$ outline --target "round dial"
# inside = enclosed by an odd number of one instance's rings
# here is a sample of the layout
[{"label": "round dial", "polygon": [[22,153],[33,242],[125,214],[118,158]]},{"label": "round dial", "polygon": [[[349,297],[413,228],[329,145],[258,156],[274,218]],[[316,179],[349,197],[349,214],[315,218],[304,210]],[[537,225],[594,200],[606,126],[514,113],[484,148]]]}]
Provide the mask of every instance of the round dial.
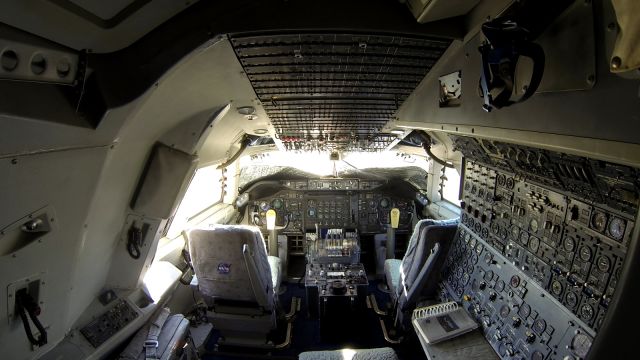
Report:
[{"label": "round dial", "polygon": [[616,240],[620,240],[623,238],[626,226],[625,222],[622,219],[614,217],[609,223],[608,227],[608,231],[611,236],[612,237]]},{"label": "round dial", "polygon": [[592,306],[588,304],[584,304],[580,309],[580,316],[583,320],[588,321],[592,319],[594,315],[594,310]]},{"label": "round dial", "polygon": [[531,307],[527,304],[523,304],[521,308],[520,309],[519,314],[525,319],[530,315],[531,311]]},{"label": "round dial", "polygon": [[502,318],[506,318],[509,314],[510,313],[510,309],[508,305],[504,304],[506,305],[502,305],[502,307],[500,309],[500,315]]},{"label": "round dial", "polygon": [[382,198],[379,203],[380,207],[384,209],[388,208],[390,205],[390,200],[387,198]]},{"label": "round dial", "polygon": [[524,245],[526,246],[527,245],[529,240],[529,236],[527,232],[526,231],[522,231],[520,234],[520,242]]},{"label": "round dial", "polygon": [[514,179],[510,177],[506,181],[506,187],[509,189],[513,189],[515,185]]},{"label": "round dial", "polygon": [[531,356],[531,360],[544,360],[544,354],[541,352],[537,350],[533,352]]},{"label": "round dial", "polygon": [[554,280],[551,285],[551,290],[554,295],[558,296],[562,293],[563,289],[562,285],[559,281],[555,280]]},{"label": "round dial", "polygon": [[606,272],[610,269],[611,265],[611,263],[610,259],[606,256],[602,255],[603,256],[599,256],[596,262],[597,262],[597,266],[600,271],[602,272]]},{"label": "round dial", "polygon": [[520,232],[520,228],[518,226],[514,225],[513,225],[511,229],[511,236],[513,240],[514,240],[518,239]]},{"label": "round dial", "polygon": [[506,179],[505,175],[499,174],[498,174],[496,178],[497,184],[499,186],[504,186],[505,184]]},{"label": "round dial", "polygon": [[603,212],[595,211],[591,219],[591,227],[599,232],[604,232],[605,228],[606,228],[607,218],[606,214],[602,213]]},{"label": "round dial", "polygon": [[530,231],[534,233],[536,233],[537,232],[539,228],[539,224],[537,220],[538,219],[532,218],[529,224]]},{"label": "round dial", "polygon": [[537,318],[539,319],[535,320],[532,326],[532,330],[537,333],[540,334],[545,331],[546,327],[546,323],[544,319],[540,318]]},{"label": "round dial", "polygon": [[490,281],[492,280],[494,276],[494,272],[491,270],[489,270],[489,271],[485,273],[484,278],[485,280]]},{"label": "round dial", "polygon": [[577,295],[573,292],[568,292],[566,298],[566,303],[571,307],[575,307],[577,304],[578,300]]},{"label": "round dial", "polygon": [[479,198],[483,198],[485,193],[485,192],[484,188],[480,188],[478,191],[478,196]]},{"label": "round dial", "polygon": [[571,341],[571,347],[570,347],[574,354],[580,358],[586,358],[592,344],[592,339],[588,335],[581,333],[577,333]]},{"label": "round dial", "polygon": [[269,203],[265,201],[261,201],[259,204],[260,209],[264,211],[266,211],[270,209],[270,207]]},{"label": "round dial", "polygon": [[465,286],[469,283],[470,277],[471,276],[467,273],[464,273],[461,282],[462,280],[463,285]]},{"label": "round dial", "polygon": [[586,246],[582,246],[579,250],[579,255],[582,260],[585,261],[585,262],[590,260],[592,255],[592,252],[590,248]]},{"label": "round dial", "polygon": [[504,290],[505,286],[505,284],[503,280],[498,280],[495,286],[495,290],[498,292],[502,292]]},{"label": "round dial", "polygon": [[284,204],[284,203],[282,199],[274,199],[272,203],[272,207],[277,210],[281,210]]},{"label": "round dial", "polygon": [[573,252],[575,249],[575,241],[572,237],[568,237],[566,238],[565,239],[563,245],[564,250],[568,252]]},{"label": "round dial", "polygon": [[540,244],[540,240],[536,237],[532,236],[533,237],[530,237],[528,246],[531,251],[535,253],[538,249]]},{"label": "round dial", "polygon": [[517,275],[513,275],[510,280],[510,283],[511,287],[516,288],[520,285],[520,279]]}]

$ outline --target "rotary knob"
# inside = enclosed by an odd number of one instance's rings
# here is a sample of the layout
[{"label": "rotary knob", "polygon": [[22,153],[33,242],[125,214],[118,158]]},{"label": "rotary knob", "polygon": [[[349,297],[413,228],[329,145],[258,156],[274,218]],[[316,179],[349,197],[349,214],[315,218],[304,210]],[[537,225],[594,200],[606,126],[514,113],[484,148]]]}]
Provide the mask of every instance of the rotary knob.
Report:
[{"label": "rotary knob", "polygon": [[518,328],[521,324],[522,323],[521,319],[517,317],[513,317],[512,320],[512,325],[514,328]]}]

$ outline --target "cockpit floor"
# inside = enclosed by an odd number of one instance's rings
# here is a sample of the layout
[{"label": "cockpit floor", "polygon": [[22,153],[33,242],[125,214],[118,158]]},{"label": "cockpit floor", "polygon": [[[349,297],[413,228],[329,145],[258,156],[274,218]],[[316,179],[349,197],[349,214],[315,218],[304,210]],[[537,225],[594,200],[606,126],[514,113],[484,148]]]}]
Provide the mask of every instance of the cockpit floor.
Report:
[{"label": "cockpit floor", "polygon": [[[321,336],[319,320],[311,318],[308,314],[308,305],[304,283],[286,283],[287,289],[285,293],[280,296],[280,303],[285,311],[289,309],[293,297],[302,298],[301,307],[293,322],[291,345],[286,349],[265,351],[242,348],[234,348],[227,346],[219,346],[217,350],[215,346],[219,336],[214,329],[206,346],[207,353],[201,358],[214,360],[239,359],[245,358],[250,359],[297,359],[298,354],[305,351],[370,348],[383,347],[393,347],[401,360],[421,360],[426,358],[419,343],[413,333],[404,335],[408,339],[397,345],[392,345],[385,341],[379,322],[379,318],[372,309],[365,308],[360,316],[353,319],[345,318],[345,328],[349,329],[345,332]],[[374,294],[376,300],[381,308],[390,301],[389,294],[383,292],[378,289],[378,281],[370,281],[368,288],[369,294]],[[280,326],[283,339],[286,326]]]}]

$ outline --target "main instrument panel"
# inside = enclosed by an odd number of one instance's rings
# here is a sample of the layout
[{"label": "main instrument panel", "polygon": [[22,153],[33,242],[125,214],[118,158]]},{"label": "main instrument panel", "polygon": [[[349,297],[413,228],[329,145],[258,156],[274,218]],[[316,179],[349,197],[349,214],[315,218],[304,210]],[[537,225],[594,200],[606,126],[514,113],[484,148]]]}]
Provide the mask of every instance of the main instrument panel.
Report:
[{"label": "main instrument panel", "polygon": [[249,209],[250,220],[254,225],[262,227],[266,226],[266,212],[272,208],[276,213],[276,224],[285,233],[301,233],[311,229],[315,229],[316,225],[324,227],[357,228],[362,233],[373,233],[384,232],[389,220],[389,213],[392,208],[398,208],[400,212],[399,230],[410,230],[412,219],[415,213],[413,199],[408,199],[380,192],[375,190],[385,184],[385,181],[352,179],[311,179],[307,180],[284,180],[279,183],[285,189],[267,197],[254,200],[250,202]]},{"label": "main instrument panel", "polygon": [[443,273],[443,298],[464,302],[468,310],[481,323],[487,339],[503,359],[573,359],[586,357],[593,339],[602,325],[618,282],[629,244],[640,197],[640,172],[630,167],[515,145],[456,136],[452,136],[455,145],[466,157],[463,173],[461,224]]}]

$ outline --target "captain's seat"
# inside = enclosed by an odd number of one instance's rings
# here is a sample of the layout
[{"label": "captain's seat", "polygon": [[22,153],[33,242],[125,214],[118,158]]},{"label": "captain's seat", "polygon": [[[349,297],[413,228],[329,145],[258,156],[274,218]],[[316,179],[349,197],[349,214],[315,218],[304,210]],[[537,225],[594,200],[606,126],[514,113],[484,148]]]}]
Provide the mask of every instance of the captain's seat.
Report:
[{"label": "captain's seat", "polygon": [[387,284],[389,288],[396,312],[396,323],[406,327],[404,313],[413,309],[419,300],[433,298],[436,294],[440,271],[448,252],[457,228],[458,219],[442,220],[425,219],[417,223],[407,246],[406,252],[402,260],[394,259],[387,259],[384,264],[384,270]]},{"label": "captain's seat", "polygon": [[208,307],[208,316],[214,327],[220,331],[219,344],[258,347],[270,347],[274,345],[267,340],[268,333],[276,327],[277,292],[280,282],[281,266],[279,257],[267,256],[265,242],[260,231],[254,227],[235,225],[217,225],[212,227],[190,229],[185,232],[195,274],[192,285],[197,287]]}]

